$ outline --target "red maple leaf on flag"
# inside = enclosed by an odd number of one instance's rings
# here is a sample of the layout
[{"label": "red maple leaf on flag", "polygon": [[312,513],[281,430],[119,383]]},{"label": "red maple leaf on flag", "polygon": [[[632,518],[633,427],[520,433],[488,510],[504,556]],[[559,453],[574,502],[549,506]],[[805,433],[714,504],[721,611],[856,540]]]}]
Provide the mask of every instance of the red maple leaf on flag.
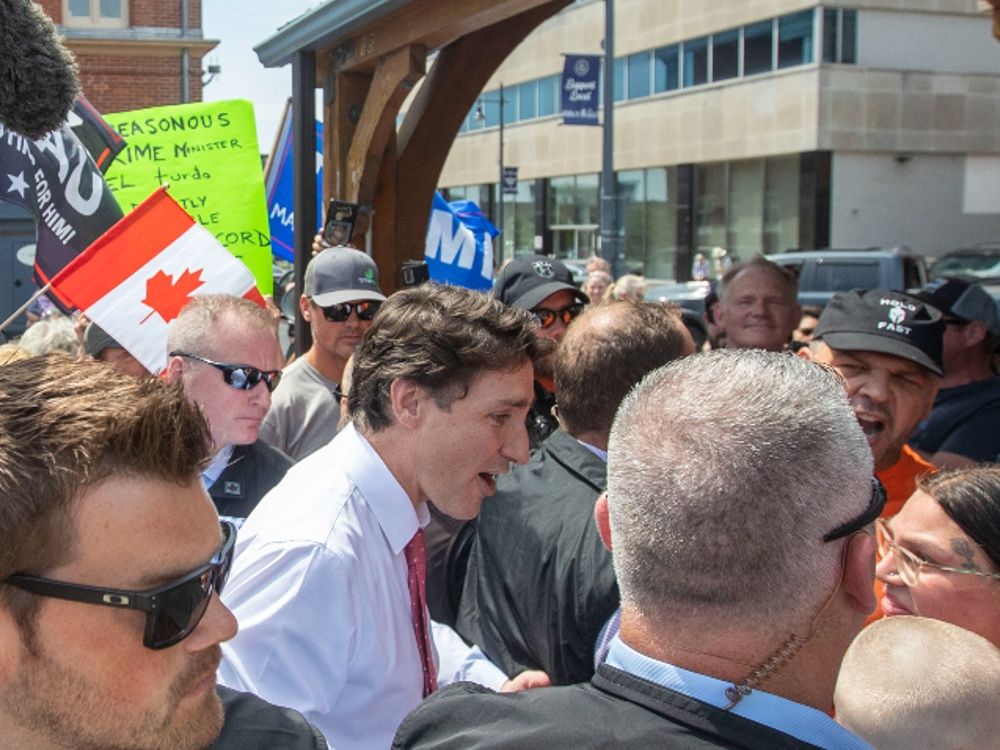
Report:
[{"label": "red maple leaf on flag", "polygon": [[182,308],[190,301],[192,292],[204,284],[201,277],[202,269],[192,272],[187,268],[174,283],[173,276],[166,274],[162,269],[146,281],[146,296],[141,302],[153,309],[140,323],[143,323],[156,312],[167,324],[178,316]]}]

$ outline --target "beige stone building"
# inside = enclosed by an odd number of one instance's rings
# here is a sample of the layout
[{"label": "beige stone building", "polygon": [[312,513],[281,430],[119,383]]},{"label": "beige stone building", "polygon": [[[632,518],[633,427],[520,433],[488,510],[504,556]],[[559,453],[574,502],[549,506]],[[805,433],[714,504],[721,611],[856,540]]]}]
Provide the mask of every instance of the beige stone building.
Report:
[{"label": "beige stone building", "polygon": [[[650,277],[687,279],[694,255],[720,245],[737,257],[796,248],[906,245],[929,256],[960,246],[1000,239],[1000,47],[993,36],[988,4],[969,0],[863,0],[819,5],[791,0],[615,0],[615,168],[618,185],[618,219],[629,265]],[[519,167],[517,194],[505,196],[503,258],[540,249],[564,257],[584,257],[595,251],[598,235],[601,128],[561,125],[559,94],[562,53],[601,53],[605,8],[603,0],[580,0],[540,27],[500,67],[465,121],[452,149],[440,183],[450,198],[473,197],[491,216],[497,216],[500,87],[504,97],[504,165]]]}]

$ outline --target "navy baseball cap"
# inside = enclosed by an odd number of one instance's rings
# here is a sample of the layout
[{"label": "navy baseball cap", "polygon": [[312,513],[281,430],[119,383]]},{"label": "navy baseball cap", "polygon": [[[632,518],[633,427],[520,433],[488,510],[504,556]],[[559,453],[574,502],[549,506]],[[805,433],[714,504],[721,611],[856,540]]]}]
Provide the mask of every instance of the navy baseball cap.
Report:
[{"label": "navy baseball cap", "polygon": [[892,355],[913,361],[942,376],[942,339],[945,327],[942,315],[936,308],[910,295],[877,289],[875,290],[842,292],[834,295],[820,316],[813,337],[834,349],[845,351],[868,351]]},{"label": "navy baseball cap", "polygon": [[590,302],[589,297],[574,284],[572,274],[567,266],[553,257],[534,255],[514,259],[505,266],[495,281],[492,293],[495,298],[507,305],[530,310],[551,295],[564,290],[572,292],[578,302],[586,304]]}]

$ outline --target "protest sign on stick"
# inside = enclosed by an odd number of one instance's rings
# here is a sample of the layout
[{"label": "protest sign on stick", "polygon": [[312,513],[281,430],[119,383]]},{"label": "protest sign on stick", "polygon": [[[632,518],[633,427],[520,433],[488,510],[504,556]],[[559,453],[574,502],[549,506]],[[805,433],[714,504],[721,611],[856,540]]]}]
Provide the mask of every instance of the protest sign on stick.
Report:
[{"label": "protest sign on stick", "polygon": [[105,115],[105,119],[129,143],[106,173],[106,180],[125,212],[133,210],[157,187],[168,185],[172,197],[202,226],[251,270],[262,293],[270,294],[272,290],[272,254],[261,164],[252,105],[244,100],[166,106]]}]

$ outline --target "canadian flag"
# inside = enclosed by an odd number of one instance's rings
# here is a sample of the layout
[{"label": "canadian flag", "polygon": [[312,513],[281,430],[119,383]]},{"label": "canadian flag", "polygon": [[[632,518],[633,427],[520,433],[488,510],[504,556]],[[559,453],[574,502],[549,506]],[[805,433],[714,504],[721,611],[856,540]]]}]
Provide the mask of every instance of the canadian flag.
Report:
[{"label": "canadian flag", "polygon": [[160,187],[152,195],[100,237],[52,279],[51,292],[69,306],[78,308],[104,329],[152,373],[158,373],[166,364],[166,342],[168,325],[193,296],[212,293],[227,293],[265,305],[248,268],[236,258],[206,229],[196,222]]}]

